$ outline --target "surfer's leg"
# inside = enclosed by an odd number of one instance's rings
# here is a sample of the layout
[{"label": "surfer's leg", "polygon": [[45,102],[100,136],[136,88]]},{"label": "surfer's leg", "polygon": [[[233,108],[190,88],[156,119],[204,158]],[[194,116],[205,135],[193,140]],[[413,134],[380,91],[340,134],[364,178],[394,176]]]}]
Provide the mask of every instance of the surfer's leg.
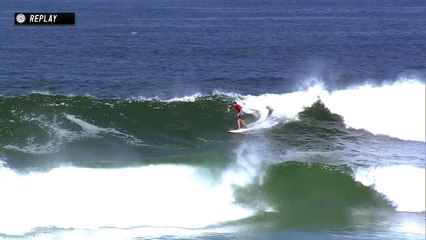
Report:
[{"label": "surfer's leg", "polygon": [[248,127],[247,126],[243,118],[243,117],[245,114],[246,113],[242,111],[242,113],[241,111],[238,118],[239,124],[239,128],[241,124],[242,123],[244,127]]},{"label": "surfer's leg", "polygon": [[241,123],[242,122],[244,127],[247,127],[247,125],[243,119],[241,119]]}]

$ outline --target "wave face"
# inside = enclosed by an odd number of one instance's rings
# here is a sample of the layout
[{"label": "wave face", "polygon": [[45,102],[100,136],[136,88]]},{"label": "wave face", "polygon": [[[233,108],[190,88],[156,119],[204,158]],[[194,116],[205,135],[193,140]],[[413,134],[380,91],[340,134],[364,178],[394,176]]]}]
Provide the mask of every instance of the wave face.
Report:
[{"label": "wave face", "polygon": [[[314,217],[326,218],[327,215],[344,214],[350,209],[374,209],[378,211],[393,208],[402,212],[425,212],[424,186],[425,174],[424,169],[409,166],[369,167],[360,168],[352,166],[335,166],[316,163],[286,162],[279,164],[275,164],[269,167],[262,180],[247,187],[241,188],[238,194],[240,200],[251,206],[258,207],[267,202],[274,210],[278,212],[287,220],[291,217],[306,221],[304,217],[299,216],[304,210]],[[403,177],[395,179],[394,175]]]},{"label": "wave face", "polygon": [[[101,100],[90,97],[82,97],[56,96],[37,94],[33,94],[29,96],[14,98],[1,98],[1,122],[3,127],[0,131],[0,145],[7,156],[9,166],[22,167],[23,163],[31,167],[32,159],[38,159],[47,165],[65,161],[77,162],[81,159],[91,158],[100,162],[115,164],[117,158],[132,161],[136,158],[154,158],[161,155],[165,152],[169,155],[177,155],[192,152],[191,148],[216,149],[218,145],[228,144],[221,139],[233,123],[233,119],[225,113],[226,106],[224,100],[219,97],[201,97],[193,102],[187,101],[166,101],[133,99]],[[46,155],[50,156],[51,161],[47,160]],[[216,143],[209,146],[209,142]]]},{"label": "wave face", "polygon": [[[327,92],[318,84],[304,91],[282,94],[267,94],[256,96],[244,96],[226,93],[203,97],[197,94],[193,96],[168,100],[161,100],[138,98],[133,99],[101,100],[89,97],[74,97],[33,94],[29,96],[10,98],[0,97],[1,111],[0,121],[3,127],[0,133],[2,145],[14,150],[30,153],[41,153],[58,151],[61,146],[70,142],[107,135],[122,139],[134,145],[174,143],[178,145],[183,141],[194,142],[201,138],[224,137],[219,131],[224,131],[233,126],[231,116],[224,111],[231,100],[235,97],[250,115],[248,121],[258,121],[257,129],[270,128],[287,120],[296,120],[305,107],[311,105],[319,98],[331,112],[340,115],[347,127],[366,130],[374,134],[381,134],[405,140],[425,141],[425,84],[413,81],[401,81],[389,85],[377,86],[366,85],[349,89]],[[274,110],[269,117],[267,105]]]},{"label": "wave face", "polygon": [[261,184],[257,184],[241,189],[238,195],[242,202],[246,202],[249,206],[258,206],[266,202],[273,208],[272,212],[276,212],[281,221],[287,224],[303,224],[334,221],[338,222],[346,220],[350,211],[354,209],[375,209],[375,211],[383,211],[392,207],[391,203],[387,201],[385,197],[372,189],[357,182],[351,177],[350,168],[343,166],[332,166],[321,164],[312,164],[296,162],[286,162],[286,163],[274,165],[269,168]]},{"label": "wave face", "polygon": [[[271,224],[280,228],[292,226],[303,228],[319,225],[336,226],[346,223],[356,226],[367,218],[375,220],[391,215],[425,212],[425,161],[424,131],[424,83],[413,81],[401,81],[396,83],[379,86],[366,85],[328,92],[318,83],[304,90],[281,94],[243,95],[217,92],[209,96],[196,95],[166,100],[142,98],[102,99],[86,96],[69,96],[38,94],[18,97],[0,97],[0,234],[7,236],[30,236],[49,229],[92,231],[132,229],[137,234],[148,230],[156,237],[180,235],[181,231],[202,234],[243,231],[236,226]],[[226,112],[228,104],[234,100],[243,105],[250,130],[243,134],[232,134],[227,131],[236,126],[236,112]],[[389,122],[395,125],[391,128],[381,128]]]}]

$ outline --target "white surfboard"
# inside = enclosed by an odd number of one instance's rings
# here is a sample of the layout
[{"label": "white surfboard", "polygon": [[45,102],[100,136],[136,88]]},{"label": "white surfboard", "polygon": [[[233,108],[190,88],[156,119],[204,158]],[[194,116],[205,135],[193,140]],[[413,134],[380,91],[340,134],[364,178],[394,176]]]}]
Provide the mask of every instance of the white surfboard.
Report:
[{"label": "white surfboard", "polygon": [[251,129],[247,128],[239,128],[241,129],[229,130],[230,133],[244,133],[249,131]]}]

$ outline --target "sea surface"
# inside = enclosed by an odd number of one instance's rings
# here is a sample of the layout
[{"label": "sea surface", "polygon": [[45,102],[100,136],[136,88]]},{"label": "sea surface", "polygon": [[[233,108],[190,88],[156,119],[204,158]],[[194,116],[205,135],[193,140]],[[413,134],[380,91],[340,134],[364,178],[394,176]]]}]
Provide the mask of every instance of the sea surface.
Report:
[{"label": "sea surface", "polygon": [[[236,240],[279,239],[425,239],[425,187],[426,2],[398,0],[303,0],[299,1],[259,0],[208,1],[204,0],[73,0],[67,1],[1,0],[0,5],[0,239],[85,239],[89,240],[200,239]],[[14,26],[15,12],[75,12],[77,24],[69,26]],[[232,101],[237,101],[246,113],[249,131],[239,134],[227,132],[237,127],[235,110],[226,111]]]}]

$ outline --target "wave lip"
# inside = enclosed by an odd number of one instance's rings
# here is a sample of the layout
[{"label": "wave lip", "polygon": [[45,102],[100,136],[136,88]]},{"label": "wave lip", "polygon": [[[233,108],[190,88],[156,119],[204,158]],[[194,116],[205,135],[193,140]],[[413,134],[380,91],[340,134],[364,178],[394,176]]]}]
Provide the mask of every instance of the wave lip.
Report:
[{"label": "wave lip", "polygon": [[425,169],[404,165],[399,166],[386,166],[380,167],[360,168],[356,169],[354,175],[355,179],[365,185],[373,188],[378,192],[382,194],[394,204],[398,212],[425,212]]}]

